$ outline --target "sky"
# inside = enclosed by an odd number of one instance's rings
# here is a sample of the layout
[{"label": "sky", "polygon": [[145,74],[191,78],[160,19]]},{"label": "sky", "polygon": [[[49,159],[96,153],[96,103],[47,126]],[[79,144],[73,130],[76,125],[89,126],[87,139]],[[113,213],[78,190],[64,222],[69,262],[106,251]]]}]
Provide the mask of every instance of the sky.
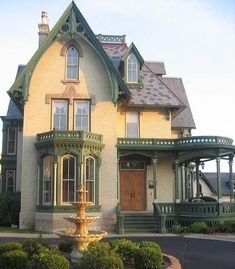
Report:
[{"label": "sky", "polygon": [[[92,29],[95,33],[119,35],[126,34],[127,44],[134,43],[145,60],[164,61],[167,75],[171,77],[182,77],[194,117],[197,129],[193,131],[192,135],[214,135],[230,137],[235,140],[235,4],[235,0],[117,0],[75,0],[76,4]],[[0,73],[0,115],[6,115],[9,98],[6,92],[14,81],[18,64],[26,64],[38,47],[38,25],[42,11],[48,11],[50,29],[56,23],[71,1],[67,0],[10,0],[0,0],[0,25],[1,41],[0,46],[1,50]],[[222,165],[222,171],[228,171],[228,163]],[[207,169],[212,170],[214,166],[206,165]],[[3,137],[0,133],[0,142]],[[2,123],[0,123],[0,129],[2,129]]]}]

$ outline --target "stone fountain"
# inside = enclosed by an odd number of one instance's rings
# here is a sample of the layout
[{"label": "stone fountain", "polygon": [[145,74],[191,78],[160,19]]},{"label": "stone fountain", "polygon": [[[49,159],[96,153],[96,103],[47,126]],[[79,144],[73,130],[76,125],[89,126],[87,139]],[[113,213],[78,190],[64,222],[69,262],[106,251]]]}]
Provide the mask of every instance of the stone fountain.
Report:
[{"label": "stone fountain", "polygon": [[87,225],[99,218],[98,216],[86,216],[85,209],[94,203],[86,201],[86,194],[87,192],[82,184],[80,188],[77,192],[79,195],[79,201],[71,203],[77,210],[77,215],[63,218],[76,225],[76,229],[69,229],[56,233],[62,238],[68,240],[72,240],[74,245],[73,250],[71,254],[71,261],[75,261],[82,256],[82,251],[85,250],[90,243],[101,240],[108,233],[104,231],[88,231]]}]

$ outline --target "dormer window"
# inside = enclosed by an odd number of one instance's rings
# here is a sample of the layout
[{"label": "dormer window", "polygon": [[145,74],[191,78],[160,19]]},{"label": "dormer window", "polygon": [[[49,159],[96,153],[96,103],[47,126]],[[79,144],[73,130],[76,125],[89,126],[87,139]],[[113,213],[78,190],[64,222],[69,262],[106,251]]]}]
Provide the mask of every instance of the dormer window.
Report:
[{"label": "dormer window", "polygon": [[130,54],[128,58],[127,59],[127,82],[130,83],[137,83],[138,81],[138,65],[137,60],[134,54]]},{"label": "dormer window", "polygon": [[78,80],[78,59],[79,55],[77,49],[73,46],[71,46],[67,51],[66,58],[67,56],[67,67],[66,78],[69,80]]}]

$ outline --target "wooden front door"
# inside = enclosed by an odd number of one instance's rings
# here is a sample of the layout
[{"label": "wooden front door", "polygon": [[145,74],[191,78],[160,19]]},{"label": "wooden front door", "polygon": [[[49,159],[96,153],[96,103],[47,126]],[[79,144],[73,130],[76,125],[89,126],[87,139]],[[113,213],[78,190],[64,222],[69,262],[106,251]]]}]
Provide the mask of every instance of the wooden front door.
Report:
[{"label": "wooden front door", "polygon": [[120,171],[120,200],[121,210],[126,211],[140,211],[145,210],[145,188],[144,171]]}]

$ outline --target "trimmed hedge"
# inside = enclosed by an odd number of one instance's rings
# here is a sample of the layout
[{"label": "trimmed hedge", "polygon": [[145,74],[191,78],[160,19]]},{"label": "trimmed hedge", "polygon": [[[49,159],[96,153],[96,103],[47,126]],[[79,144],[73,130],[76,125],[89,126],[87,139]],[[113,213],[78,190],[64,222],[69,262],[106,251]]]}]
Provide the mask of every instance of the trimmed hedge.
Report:
[{"label": "trimmed hedge", "polygon": [[20,202],[20,193],[18,192],[16,193],[0,193],[0,226],[10,227],[12,225],[10,224],[18,225],[19,223]]},{"label": "trimmed hedge", "polygon": [[51,252],[45,253],[43,252],[38,255],[35,255],[33,260],[34,264],[33,268],[36,269],[68,269],[70,268],[70,264],[68,260],[64,257],[60,255],[54,254],[49,253]]},{"label": "trimmed hedge", "polygon": [[32,257],[32,255],[37,255],[48,249],[48,248],[46,244],[41,242],[40,240],[36,239],[27,239],[29,240],[25,240],[21,241],[22,246],[24,251],[28,253],[29,257]]},{"label": "trimmed hedge", "polygon": [[4,243],[0,244],[0,256],[4,253],[9,251],[16,250],[21,250],[23,249],[22,244],[15,242],[6,242],[8,243]]},{"label": "trimmed hedge", "polygon": [[21,250],[11,250],[13,251],[8,251],[3,253],[0,257],[0,268],[3,269],[23,269],[27,268],[27,265],[28,257],[27,253]]}]

